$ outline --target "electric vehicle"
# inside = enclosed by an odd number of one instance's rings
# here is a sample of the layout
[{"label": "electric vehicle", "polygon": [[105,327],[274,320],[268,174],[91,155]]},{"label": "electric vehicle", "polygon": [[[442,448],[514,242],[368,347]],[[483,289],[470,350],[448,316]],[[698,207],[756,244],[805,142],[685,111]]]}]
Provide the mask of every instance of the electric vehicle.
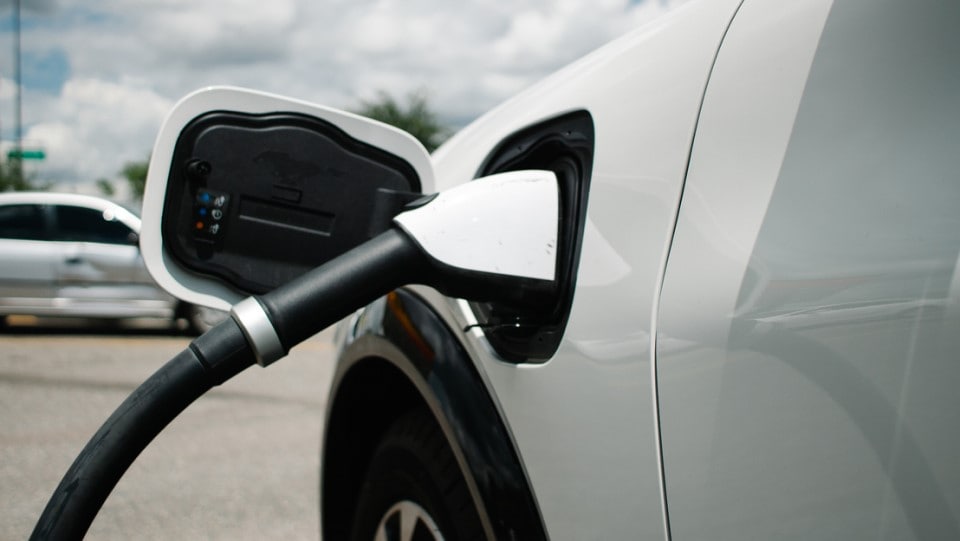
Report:
[{"label": "electric vehicle", "polygon": [[322,457],[323,539],[342,539],[362,525],[388,532],[407,517],[438,525],[446,538],[531,539],[947,539],[960,537],[960,437],[954,420],[960,409],[960,322],[957,262],[960,251],[960,6],[957,2],[714,0],[690,3],[566,68],[468,126],[432,156],[438,191],[493,172],[535,168],[554,170],[561,181],[567,248],[561,250],[561,294],[552,304],[528,310],[445,298],[426,288],[406,288],[362,310],[340,328],[340,356],[328,403]]},{"label": "electric vehicle", "polygon": [[478,119],[430,156],[411,136],[348,113],[256,92],[222,88],[199,91],[178,104],[160,129],[148,177],[141,245],[148,268],[162,286],[187,301],[231,310],[232,317],[195,341],[172,369],[147,382],[101,429],[65,476],[33,533],[38,540],[84,529],[128,463],[175,414],[210,387],[252,364],[269,365],[295,344],[337,320],[338,359],[327,404],[321,462],[321,532],[324,539],[960,539],[960,438],[956,429],[960,378],[960,137],[960,3],[931,0],[695,0],[569,66]]}]

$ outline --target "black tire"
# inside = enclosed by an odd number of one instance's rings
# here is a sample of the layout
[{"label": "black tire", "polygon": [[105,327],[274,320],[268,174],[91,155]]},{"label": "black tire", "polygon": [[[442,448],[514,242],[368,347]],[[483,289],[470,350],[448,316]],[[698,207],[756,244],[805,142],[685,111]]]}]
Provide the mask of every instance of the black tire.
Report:
[{"label": "black tire", "polygon": [[[403,541],[435,540],[456,541],[470,541],[483,539],[483,532],[478,515],[459,467],[437,423],[426,410],[416,409],[401,416],[384,435],[372,457],[360,494],[352,530],[353,541],[371,541],[375,539],[397,539]],[[406,519],[415,518],[417,527],[400,536],[400,515]]]}]

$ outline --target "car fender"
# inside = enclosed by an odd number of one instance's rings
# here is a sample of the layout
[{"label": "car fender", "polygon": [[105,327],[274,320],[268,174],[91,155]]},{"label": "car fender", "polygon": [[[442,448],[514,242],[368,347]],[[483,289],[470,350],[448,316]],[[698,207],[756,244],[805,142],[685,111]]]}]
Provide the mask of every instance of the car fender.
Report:
[{"label": "car fender", "polygon": [[513,441],[481,376],[454,331],[418,294],[404,288],[378,300],[359,312],[351,323],[341,328],[343,347],[331,389],[324,435],[324,459],[321,468],[321,503],[324,538],[340,538],[348,529],[367,462],[380,435],[401,413],[413,407],[426,406],[437,419],[460,466],[488,537],[499,539],[546,539],[542,521]]}]

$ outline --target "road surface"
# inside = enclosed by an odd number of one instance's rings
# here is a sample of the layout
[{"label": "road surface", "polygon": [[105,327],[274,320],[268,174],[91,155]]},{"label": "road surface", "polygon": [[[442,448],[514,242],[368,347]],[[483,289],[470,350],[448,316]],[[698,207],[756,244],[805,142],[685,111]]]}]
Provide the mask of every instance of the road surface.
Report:
[{"label": "road surface", "polygon": [[[332,349],[329,331],[302,344],[285,359],[265,369],[255,366],[206,395],[175,420],[140,456],[114,490],[89,531],[87,540],[161,539],[221,539],[226,540],[319,539],[318,470],[323,410],[331,372]],[[15,326],[0,333],[0,539],[27,539],[49,496],[80,449],[108,415],[143,379],[188,344],[189,339],[151,330],[120,331],[108,329],[90,335],[86,331]]]}]

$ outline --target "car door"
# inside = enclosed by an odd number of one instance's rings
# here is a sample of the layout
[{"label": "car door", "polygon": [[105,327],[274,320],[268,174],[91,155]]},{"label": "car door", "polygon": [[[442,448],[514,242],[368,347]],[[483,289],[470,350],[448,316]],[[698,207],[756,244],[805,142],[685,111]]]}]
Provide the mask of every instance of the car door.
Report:
[{"label": "car door", "polygon": [[960,150],[956,131],[960,121],[960,3],[927,1],[876,2],[864,0],[785,3],[746,0],[727,33],[707,88],[661,297],[656,352],[663,454],[671,533],[674,539],[960,539],[960,438],[957,431],[960,331],[960,212]]},{"label": "car door", "polygon": [[65,310],[76,315],[101,316],[137,315],[138,301],[156,299],[161,295],[146,273],[136,241],[136,232],[115,218],[110,211],[72,205],[55,205],[54,210],[54,238],[60,248],[60,257],[57,262],[57,296]]},{"label": "car door", "polygon": [[19,203],[0,205],[0,313],[7,314],[22,313],[33,314],[50,306],[56,279],[56,266],[59,258],[58,249],[48,242],[49,235],[45,219],[45,207],[38,204]]}]

